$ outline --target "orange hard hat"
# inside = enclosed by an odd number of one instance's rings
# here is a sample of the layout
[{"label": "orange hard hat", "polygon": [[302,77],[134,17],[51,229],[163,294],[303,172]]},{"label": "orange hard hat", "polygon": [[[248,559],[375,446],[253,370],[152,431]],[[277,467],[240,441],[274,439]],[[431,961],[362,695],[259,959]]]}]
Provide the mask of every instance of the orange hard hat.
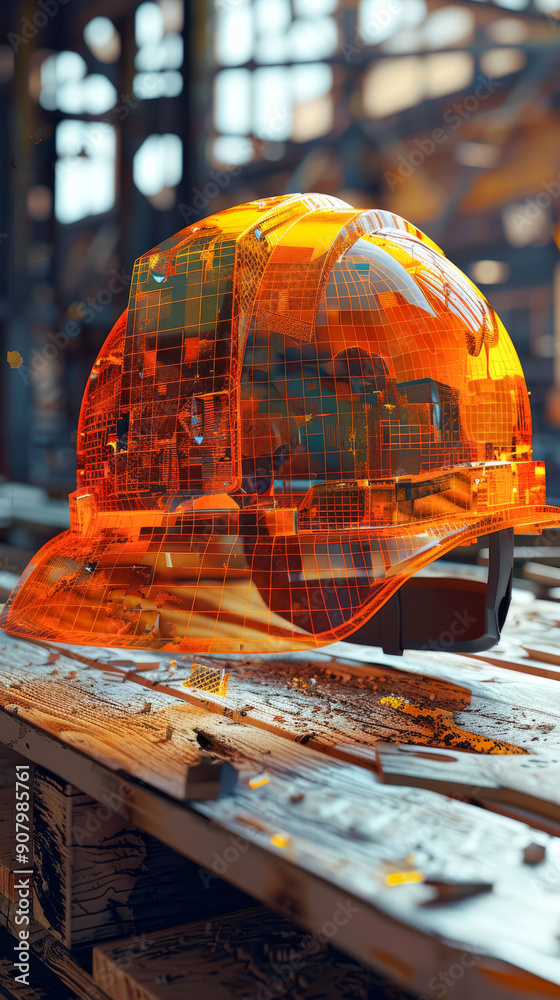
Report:
[{"label": "orange hard hat", "polygon": [[[257,652],[311,649],[342,639],[379,644],[396,653],[405,648],[483,649],[497,641],[510,599],[513,531],[560,524],[560,510],[545,505],[545,467],[531,459],[531,425],[528,395],[520,362],[505,328],[480,292],[423,232],[387,211],[355,209],[335,198],[309,193],[256,201],[218,213],[182,231],[136,261],[128,309],[116,324],[93,367],[84,396],[78,431],[78,489],[70,496],[71,528],[41,548],[19,581],[0,622],[16,635],[73,643],[205,653]],[[489,532],[490,568],[487,584],[415,574],[446,551]]]}]

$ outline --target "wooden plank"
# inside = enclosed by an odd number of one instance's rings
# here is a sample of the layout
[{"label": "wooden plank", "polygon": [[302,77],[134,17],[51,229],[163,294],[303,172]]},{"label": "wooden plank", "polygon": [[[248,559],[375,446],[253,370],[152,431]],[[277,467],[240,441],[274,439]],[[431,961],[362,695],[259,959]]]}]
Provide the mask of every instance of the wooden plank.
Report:
[{"label": "wooden plank", "polygon": [[106,993],[95,984],[91,975],[63,945],[49,934],[45,934],[42,938],[34,942],[33,947],[34,956],[49,970],[56,975],[59,984],[56,1000],[61,996],[64,997],[64,987],[71,991],[71,997],[78,997],[82,1000],[109,1000]]},{"label": "wooden plank", "polygon": [[[145,701],[126,695],[127,715],[135,713],[140,717],[150,707],[149,716],[160,719],[160,732],[168,733],[172,724],[163,711],[155,709],[154,692],[160,690],[192,699],[198,707],[210,706],[217,712],[300,741],[313,748],[372,767],[374,758],[368,751],[377,738],[473,749],[511,750],[520,745],[531,751],[542,742],[553,746],[558,744],[558,713],[553,713],[555,703],[546,687],[513,685],[504,672],[481,667],[481,660],[422,651],[405,657],[406,671],[394,667],[403,663],[402,658],[386,657],[380,651],[340,644],[314,658],[286,658],[279,666],[273,658],[259,662],[232,660],[229,665],[233,678],[225,707],[184,688],[181,680],[189,674],[189,664],[163,660],[156,669],[129,674],[127,666],[114,667],[114,661],[97,664],[96,672],[68,667],[72,659],[57,652],[45,654],[29,644],[17,644],[25,655],[57,657],[56,664],[67,664],[57,677],[65,696],[65,706],[75,700],[76,692],[85,682],[96,689],[95,717],[101,719],[109,712],[113,716],[115,683],[103,677],[99,682],[99,670],[131,679],[149,689]],[[370,663],[360,664],[346,658],[348,652],[370,658]],[[452,717],[462,708],[469,725],[459,726]],[[46,665],[33,663],[33,680],[44,670]],[[457,680],[467,681],[475,694],[474,703],[468,687],[458,685]],[[325,713],[322,723],[317,722],[319,705]],[[200,734],[191,733],[199,751]],[[166,776],[177,764],[170,758]],[[142,763],[139,773],[150,779]],[[9,677],[18,676],[16,667]],[[69,648],[70,656],[79,655]],[[441,680],[432,676],[439,671]],[[81,737],[87,742],[89,732]],[[118,707],[122,714],[122,697]]]},{"label": "wooden plank", "polygon": [[126,820],[107,804],[103,804],[41,767],[37,767],[34,776],[34,819],[33,838],[36,854],[34,880],[34,917],[69,950],[82,943],[159,928],[187,916],[207,916],[230,908],[247,906],[251,901],[226,883],[204,884],[196,866]]},{"label": "wooden plank", "polygon": [[518,647],[513,649],[507,643],[502,643],[491,651],[481,654],[464,654],[493,665],[517,672],[542,677],[553,680],[560,680],[560,668],[543,660],[539,660],[530,656],[527,650]]},{"label": "wooden plank", "polygon": [[[18,907],[15,902],[2,894],[0,894],[0,927],[4,928],[14,937],[18,937],[19,926],[16,922],[17,911]],[[34,941],[42,937],[46,933],[43,927],[31,916],[29,927],[30,933],[30,941]]]},{"label": "wooden plank", "polygon": [[[28,666],[29,644],[22,644],[22,659],[14,674],[3,668],[0,679],[15,708],[0,715],[1,734],[33,759],[50,765],[56,772],[97,798],[121,784],[122,814],[161,840],[309,928],[334,913],[340,893],[363,910],[359,921],[339,931],[340,947],[422,993],[441,967],[442,947],[451,963],[467,933],[474,939],[481,932],[490,955],[559,982],[556,936],[559,913],[554,887],[555,865],[548,861],[541,871],[528,873],[520,858],[533,833],[524,825],[421,789],[384,788],[362,762],[371,760],[372,732],[359,747],[360,765],[345,764],[286,737],[246,723],[238,709],[234,720],[153,688],[149,690],[112,665],[122,682],[109,681],[101,671],[60,654],[64,670],[61,687],[66,704],[76,706],[70,740],[66,738],[67,717],[51,711],[49,684],[37,684],[50,653],[41,650],[45,663]],[[474,694],[456,721],[473,731],[479,723],[482,738],[504,742],[512,734],[532,750],[534,736],[553,749],[557,744],[556,682],[537,677],[524,677],[479,661],[422,651],[405,659],[407,677],[429,690],[430,676]],[[193,803],[190,809],[171,795],[185,741],[220,755],[240,769],[240,786],[218,801]],[[385,884],[383,872],[416,851],[425,878],[452,883],[467,872],[471,881],[498,883],[499,890],[465,904],[426,906],[435,891],[425,884],[400,886],[397,895]],[[344,712],[345,692],[364,669],[355,663],[356,648],[339,644],[317,660],[289,660],[298,677],[323,663],[319,682]],[[156,714],[161,728],[172,727],[164,759],[142,763],[145,742],[134,745],[136,780],[121,781],[133,749],[126,756],[121,743],[133,714]],[[394,733],[409,722],[400,704],[393,685],[403,672],[403,660],[367,650],[375,677],[389,677],[375,697],[397,699],[382,705],[385,720],[395,718]],[[88,727],[79,731],[82,702],[101,719],[118,716],[117,733],[96,728],[94,761],[77,747],[89,747]],[[308,728],[313,696],[298,691],[298,712]],[[255,789],[247,781],[265,771],[270,780]],[[370,690],[356,685],[355,703],[367,701]],[[255,689],[269,694],[260,669]],[[165,766],[175,778],[171,784],[163,782]],[[291,701],[291,690],[284,682],[283,697]],[[140,709],[150,697],[150,713]],[[14,676],[20,687],[7,688]],[[463,980],[473,986],[473,972]],[[273,838],[280,833],[281,849]]]},{"label": "wooden plank", "polygon": [[[370,744],[377,738],[386,738],[400,732],[418,741],[452,740],[464,744],[472,740],[473,749],[488,749],[487,742],[454,725],[453,714],[469,706],[470,693],[466,688],[429,677],[413,678],[404,670],[357,664],[347,659],[343,663],[323,651],[279,657],[272,655],[247,659],[240,656],[227,658],[182,655],[174,659],[156,654],[144,654],[131,650],[125,660],[115,656],[115,650],[68,647],[67,655],[98,669],[110,669],[146,688],[170,694],[184,702],[305,744],[343,759],[353,759],[356,743]],[[225,665],[232,676],[226,700],[187,686],[193,661],[216,668]],[[418,707],[417,715],[396,715],[382,699],[387,695],[401,696]],[[502,749],[516,749],[504,743]]]},{"label": "wooden plank", "polygon": [[[94,950],[94,976],[96,983],[102,984],[113,1000],[185,1000],[206,1000],[210,980],[212,1000],[265,1000],[285,996],[303,998],[382,997],[403,1000],[411,995],[387,984],[343,955],[332,946],[327,950],[325,937],[318,928],[313,934],[302,934],[290,923],[262,909],[240,917],[234,914],[207,923],[188,924],[153,935],[147,948],[140,952],[135,941],[121,941],[99,946]],[[442,968],[436,979],[438,988],[432,996],[443,996],[443,988],[450,983],[459,998],[487,993],[485,979],[492,982],[493,1000],[511,1000],[515,993],[529,1000],[553,995],[547,983],[538,977],[521,974],[501,963],[490,963],[466,949],[452,971]],[[469,966],[476,966],[479,992],[466,994],[459,984]]]},{"label": "wooden plank", "polygon": [[560,824],[553,820],[541,814],[536,813],[530,810],[515,806],[508,802],[496,801],[492,799],[477,795],[471,800],[486,809],[493,811],[501,815],[507,816],[528,825],[533,829],[542,831],[556,837],[560,837]]},{"label": "wooden plank", "polygon": [[381,780],[388,784],[428,788],[446,795],[455,795],[506,803],[560,823],[560,754],[546,755],[542,753],[529,756],[480,755],[407,745],[385,744],[378,742],[375,748]]},{"label": "wooden plank", "polygon": [[[126,660],[115,659],[114,651],[99,650],[100,660],[87,660],[81,648],[68,647],[68,656],[99,670],[110,670],[151,691],[160,691],[189,704],[279,735],[341,759],[366,761],[364,755],[357,752],[360,747],[371,747],[377,738],[444,746],[454,745],[480,752],[517,752],[519,740],[528,743],[527,727],[516,729],[504,715],[508,733],[486,736],[480,723],[485,714],[483,705],[477,704],[475,733],[469,728],[471,691],[460,682],[461,670],[456,670],[452,681],[443,681],[429,668],[415,675],[409,670],[410,658],[391,657],[391,664],[379,650],[342,643],[311,654],[288,654],[280,660],[274,656],[253,658],[231,657],[226,661],[202,656],[196,662],[215,666],[225,663],[231,676],[226,700],[186,687],[194,656],[149,658],[147,671],[144,658],[133,650]],[[461,712],[466,724],[460,726],[454,717]],[[549,719],[550,729],[554,730],[557,720]],[[489,714],[496,715],[493,704]]]},{"label": "wooden plank", "polygon": [[[182,725],[175,730],[164,712],[152,711],[151,704],[139,688],[130,686],[125,699],[118,693],[116,684],[98,671],[89,671],[83,667],[78,671],[76,662],[61,653],[52,653],[34,644],[19,642],[3,633],[0,674],[0,703],[23,715],[94,761],[106,763],[116,771],[123,770],[179,798],[218,796],[236,778],[231,766],[206,753],[198,743],[196,729],[196,711],[188,709],[183,713]],[[0,720],[0,740],[2,736],[2,724]]]},{"label": "wooden plank", "polygon": [[[32,944],[30,958],[29,985],[15,981],[14,976],[19,973],[14,968],[14,937],[4,927],[0,927],[0,997],[5,997],[9,1000],[78,1000],[110,1000],[106,993],[95,984],[92,977],[69,952],[42,930],[40,938],[35,937]],[[0,922],[3,913],[0,898]]]},{"label": "wooden plank", "polygon": [[[185,1000],[208,1000],[210,992],[212,1000],[241,1000],[246,997],[262,999],[297,995],[302,1000],[338,1000],[342,997],[387,996],[383,987],[388,985],[372,972],[328,945],[326,937],[318,930],[313,934],[303,932],[291,922],[261,907],[249,911],[182,925],[149,935],[146,948],[140,948],[134,939],[112,942],[95,947],[93,955],[93,975],[95,983],[103,988],[113,1000]],[[389,994],[393,1000],[413,999],[394,986]],[[346,919],[341,910],[338,919]]]},{"label": "wooden plank", "polygon": [[[499,648],[471,657],[427,651],[409,652],[403,657],[389,657],[379,650],[341,642],[310,654],[267,655],[259,657],[195,658],[208,665],[226,667],[232,676],[226,700],[185,687],[194,657],[180,656],[175,659],[147,652],[129,650],[124,658],[119,651],[86,647],[55,647],[87,665],[124,674],[141,686],[169,693],[190,704],[305,743],[312,748],[346,760],[358,760],[357,746],[369,747],[378,739],[474,750],[478,752],[513,752],[520,747],[532,752],[535,742],[557,743],[560,737],[554,699],[541,698],[535,715],[538,691],[530,691],[499,671],[473,672],[473,664],[483,663],[554,680],[560,677],[560,667],[549,663],[546,649],[542,651],[543,635],[551,636],[551,626],[560,616],[556,606],[515,590],[512,611]],[[519,644],[519,628],[526,643],[529,629],[533,644],[548,661],[534,659]],[[556,609],[549,619],[543,623],[543,607]],[[498,715],[496,701],[501,702]]]},{"label": "wooden plank", "polygon": [[[521,561],[536,559],[554,562],[560,560],[560,547],[551,545],[533,545],[517,546],[514,547],[514,560]],[[478,561],[480,565],[488,565],[489,553],[488,548],[481,548],[478,554]]]},{"label": "wooden plank", "polygon": [[[139,671],[132,679],[139,684],[227,715],[263,730],[275,733],[341,759],[355,760],[355,745],[371,746],[377,739],[402,737],[431,745],[462,745],[479,752],[517,752],[517,746],[507,740],[491,739],[457,724],[454,717],[459,711],[467,712],[471,697],[467,688],[448,685],[428,675],[413,677],[405,670],[381,669],[376,665],[359,665],[324,655],[295,661],[285,658],[264,664],[252,661],[228,663],[231,679],[226,706],[183,686],[191,671],[187,656],[170,680],[165,678],[167,663],[159,671],[151,671],[149,677]],[[199,657],[201,663],[208,658]]]},{"label": "wooden plank", "polygon": [[20,974],[14,968],[13,938],[5,930],[0,928],[0,997],[10,1000],[56,1000],[53,991],[45,981],[41,969],[34,965],[29,978],[29,985],[15,982],[15,975]]},{"label": "wooden plank", "polygon": [[[14,940],[18,935],[18,927],[14,924],[8,911],[13,909],[13,905],[0,894],[0,998],[3,994],[10,1000],[62,1000],[78,1000],[111,1000],[95,983],[92,977],[72,953],[33,920],[30,926],[30,941],[31,945],[29,987],[14,981],[13,950]],[[67,994],[65,987],[72,992]]]},{"label": "wooden plank", "polygon": [[[0,893],[10,900],[14,901],[14,882],[13,869],[22,867],[17,861],[15,848],[16,820],[16,783],[17,777],[16,764],[25,764],[29,769],[29,784],[30,792],[28,806],[29,819],[31,830],[33,821],[31,787],[33,767],[25,758],[0,744]],[[33,862],[33,845],[30,841],[29,848],[29,863]]]},{"label": "wooden plank", "polygon": [[[209,714],[201,731],[241,768],[241,781],[232,794],[219,800],[185,805],[131,782],[126,806],[130,820],[196,861],[307,928],[321,927],[342,901],[358,907],[361,919],[339,929],[336,946],[413,990],[425,993],[427,984],[442,968],[460,960],[465,941],[484,942],[485,954],[560,984],[560,959],[557,954],[556,932],[560,915],[560,901],[555,890],[555,848],[541,871],[528,873],[522,861],[523,849],[536,835],[522,824],[421,789],[391,788],[379,784],[371,771],[330,759],[301,746]],[[434,908],[425,904],[435,896],[432,887],[420,884],[388,888],[384,875],[413,853],[417,854],[425,877],[454,883],[458,877],[497,883],[500,891],[469,900],[468,909],[444,902]],[[15,716],[8,719],[13,738],[25,741],[30,757],[41,753],[45,736]],[[266,770],[270,780],[253,789],[247,780]],[[485,988],[476,995],[495,999],[496,994]],[[464,982],[473,987],[473,973],[466,971]],[[285,847],[278,847],[272,838],[280,833]]]},{"label": "wooden plank", "polygon": [[515,603],[510,611],[499,645],[490,651],[476,655],[479,659],[520,672],[560,680],[560,610],[557,604],[543,600],[535,600],[524,604]]},{"label": "wooden plank", "polygon": [[[467,658],[434,653],[424,665],[423,677],[415,667],[424,653],[409,653],[403,658],[386,658],[381,651],[340,643],[313,654],[293,654],[280,659],[271,655],[252,660],[236,656],[228,659],[201,658],[214,666],[224,664],[232,675],[227,701],[182,686],[188,678],[193,657],[178,657],[176,661],[149,653],[130,651],[123,657],[111,650],[57,646],[67,656],[114,673],[133,673],[136,684],[168,692],[192,704],[239,719],[261,728],[311,743],[312,747],[346,759],[355,759],[355,744],[370,745],[377,738],[435,745],[468,747],[481,752],[512,751],[521,744],[532,750],[531,742],[541,740],[543,725],[555,732],[557,719],[537,719],[534,731],[507,710],[502,714],[502,732],[496,733],[495,706],[485,698],[470,704],[470,689],[464,684]],[[513,663],[511,655],[504,655],[512,669],[555,677],[558,668],[542,665],[523,651],[524,663]],[[523,613],[528,621],[536,621],[536,610],[547,602],[526,603],[531,595],[514,591],[513,618]],[[504,657],[499,648],[479,657],[501,666]],[[445,675],[435,676],[435,665],[456,668]],[[465,725],[458,725],[453,715],[463,709]],[[504,642],[511,641],[511,627],[506,625]],[[405,702],[382,702],[385,696]],[[468,726],[471,713],[477,728]]]},{"label": "wooden plank", "polygon": [[[556,679],[524,671],[522,662],[519,671],[510,665],[510,657],[498,660],[499,647],[489,653],[472,656],[425,651],[408,651],[403,658],[384,654],[381,650],[358,646],[353,646],[353,655],[364,662],[393,667],[405,663],[408,674],[431,675],[443,680],[462,682],[471,692],[471,699],[467,710],[456,716],[456,723],[474,735],[479,735],[487,740],[496,739],[531,752],[539,747],[557,749],[560,738],[560,704]],[[339,643],[327,648],[341,661],[348,655],[349,644]],[[441,742],[433,741],[430,745],[444,748],[449,745],[444,736]],[[462,748],[458,741],[456,749],[469,749],[466,743]],[[419,740],[397,740],[396,742],[422,742]]]},{"label": "wooden plank", "polygon": [[556,588],[560,583],[560,568],[532,561],[527,561],[522,568],[522,574],[524,578],[531,580],[545,587]]}]

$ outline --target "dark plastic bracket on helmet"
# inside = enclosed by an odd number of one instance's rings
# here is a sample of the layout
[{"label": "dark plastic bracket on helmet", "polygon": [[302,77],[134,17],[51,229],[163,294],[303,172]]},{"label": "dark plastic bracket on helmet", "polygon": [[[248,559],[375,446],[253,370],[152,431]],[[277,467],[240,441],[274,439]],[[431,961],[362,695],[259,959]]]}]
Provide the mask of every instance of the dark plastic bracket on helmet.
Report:
[{"label": "dark plastic bracket on helmet", "polygon": [[512,587],[514,536],[513,527],[492,533],[489,537],[489,561],[487,582],[443,576],[414,576],[403,585],[369,621],[344,641],[382,647],[385,653],[401,656],[404,649],[422,649],[461,653],[475,653],[489,649],[498,642],[509,608]]}]

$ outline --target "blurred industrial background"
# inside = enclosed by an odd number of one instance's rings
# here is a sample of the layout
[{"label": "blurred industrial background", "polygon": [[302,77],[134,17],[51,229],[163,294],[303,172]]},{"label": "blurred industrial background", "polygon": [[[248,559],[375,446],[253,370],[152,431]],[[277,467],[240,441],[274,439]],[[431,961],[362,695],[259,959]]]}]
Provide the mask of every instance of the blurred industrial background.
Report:
[{"label": "blurred industrial background", "polygon": [[[3,155],[0,161],[0,306],[2,325],[0,472],[0,528],[26,523],[25,504],[51,497],[42,532],[55,533],[66,521],[65,495],[75,488],[75,436],[81,397],[92,364],[110,328],[126,305],[132,264],[138,255],[197,219],[235,203],[280,193],[309,190],[335,194],[357,206],[389,208],[416,223],[480,286],[507,326],[522,360],[531,392],[536,457],[547,461],[549,501],[560,503],[560,14],[559,0],[464,0],[142,0],[13,0],[0,6],[0,124]],[[32,549],[40,540],[16,528],[9,533],[10,544]]]}]

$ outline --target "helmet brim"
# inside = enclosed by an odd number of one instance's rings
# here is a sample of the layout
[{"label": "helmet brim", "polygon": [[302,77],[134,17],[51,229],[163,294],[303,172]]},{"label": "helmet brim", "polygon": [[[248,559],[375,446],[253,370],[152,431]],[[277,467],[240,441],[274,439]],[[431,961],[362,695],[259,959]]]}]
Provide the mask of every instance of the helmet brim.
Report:
[{"label": "helmet brim", "polygon": [[312,649],[343,640],[365,624],[413,574],[460,544],[477,537],[513,526],[518,531],[560,526],[560,509],[548,506],[505,508],[481,517],[471,516],[416,524],[405,531],[398,524],[380,529],[253,539],[248,550],[246,537],[230,535],[206,546],[203,562],[192,546],[177,540],[171,557],[159,547],[155,556],[101,533],[93,539],[69,530],[44,545],[26,569],[0,615],[0,627],[22,638],[85,645],[195,653],[259,653]]}]

